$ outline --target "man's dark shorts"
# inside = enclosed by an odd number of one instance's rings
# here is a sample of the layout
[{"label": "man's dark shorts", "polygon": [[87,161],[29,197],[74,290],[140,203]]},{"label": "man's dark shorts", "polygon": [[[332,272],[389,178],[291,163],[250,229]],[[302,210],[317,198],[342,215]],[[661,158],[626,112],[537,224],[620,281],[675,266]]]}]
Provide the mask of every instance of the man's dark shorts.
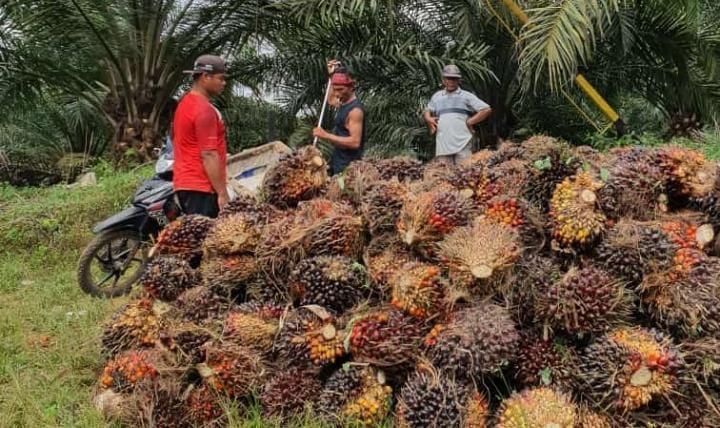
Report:
[{"label": "man's dark shorts", "polygon": [[217,194],[204,192],[180,190],[176,192],[177,197],[182,213],[186,215],[195,214],[203,215],[208,217],[215,218],[218,216],[219,211]]}]

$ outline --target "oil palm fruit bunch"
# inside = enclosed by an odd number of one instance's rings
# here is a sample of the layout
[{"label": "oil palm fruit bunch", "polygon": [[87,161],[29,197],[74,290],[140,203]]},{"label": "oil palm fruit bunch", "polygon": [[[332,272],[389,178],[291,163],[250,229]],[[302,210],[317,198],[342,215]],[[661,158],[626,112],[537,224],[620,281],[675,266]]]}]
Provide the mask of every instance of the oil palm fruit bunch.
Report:
[{"label": "oil palm fruit bunch", "polygon": [[205,345],[210,342],[213,337],[213,333],[207,329],[190,322],[170,322],[168,326],[163,329],[160,334],[160,342],[168,349],[174,352],[177,356],[179,361],[195,364],[202,362],[205,357]]},{"label": "oil palm fruit bunch", "polygon": [[270,303],[250,302],[246,302],[236,307],[227,314],[222,334],[223,340],[239,345],[251,347],[261,352],[267,352],[271,350],[275,336],[279,328],[279,322],[284,312],[284,308],[278,305]]},{"label": "oil palm fruit bunch", "polygon": [[208,385],[232,398],[244,398],[248,393],[262,384],[267,374],[265,364],[259,353],[250,348],[227,343],[209,345],[206,350],[206,357],[204,362],[196,367],[200,375]]},{"label": "oil palm fruit bunch", "polygon": [[334,372],[325,383],[317,401],[317,409],[325,418],[338,421],[345,425],[354,426],[376,426],[384,420],[390,411],[392,389],[385,382],[385,377],[384,373],[366,365],[351,364],[349,363]]},{"label": "oil palm fruit bunch", "polygon": [[521,387],[551,386],[560,391],[572,393],[577,385],[575,368],[579,363],[579,358],[573,348],[557,340],[545,340],[532,330],[523,330],[520,335],[520,339],[516,357],[513,365],[515,378]]},{"label": "oil palm fruit bunch", "polygon": [[[511,159],[495,165],[489,165],[486,172],[487,179],[497,188],[501,190],[501,194],[507,197],[523,197],[530,179],[530,175],[526,163],[519,159]],[[489,202],[492,198],[480,200],[482,206]]]},{"label": "oil palm fruit bunch", "polygon": [[452,314],[449,320],[437,335],[433,345],[428,347],[426,353],[428,360],[436,367],[459,378],[466,378],[478,375],[496,373],[515,358],[520,337],[514,322],[505,308],[489,303],[483,303],[459,310]]},{"label": "oil palm fruit bunch", "polygon": [[690,149],[675,147],[667,147],[656,150],[656,162],[666,178],[669,189],[674,195],[699,198],[706,196],[712,191],[716,180],[717,169],[714,163],[710,161],[701,153]]},{"label": "oil palm fruit bunch", "polygon": [[543,428],[547,427],[572,428],[576,427],[577,407],[572,401],[570,397],[562,393],[546,387],[538,387],[524,390],[504,400],[498,413],[498,428]]},{"label": "oil palm fruit bunch", "polygon": [[209,385],[202,384],[192,388],[185,399],[184,414],[184,421],[192,427],[201,426],[206,427],[225,426],[225,413],[222,406],[221,398],[221,394]]},{"label": "oil palm fruit bunch", "polygon": [[119,421],[125,426],[142,426],[185,427],[189,426],[184,416],[185,410],[185,405],[182,395],[182,383],[176,379],[163,379],[162,381],[141,383],[136,387],[132,394],[125,394],[121,405]]},{"label": "oil palm fruit bunch", "polygon": [[355,205],[359,204],[363,195],[364,195],[377,184],[382,180],[378,169],[371,161],[357,160],[351,163],[345,170],[339,180],[340,186],[343,191]]},{"label": "oil palm fruit bunch", "polygon": [[614,225],[607,234],[596,250],[595,262],[602,268],[633,285],[639,284],[643,279],[644,275],[664,267],[669,266],[678,248],[668,236],[659,228],[632,220],[623,220]]},{"label": "oil palm fruit bunch", "polygon": [[407,186],[397,181],[393,181],[379,182],[362,195],[361,200],[361,210],[364,221],[372,236],[378,236],[385,233],[394,232],[404,200],[408,191]]},{"label": "oil palm fruit bunch", "polygon": [[510,228],[518,233],[523,246],[528,249],[542,249],[545,243],[545,230],[546,217],[538,206],[530,204],[524,199],[512,197],[499,196],[491,199],[482,215],[489,221],[506,226]]},{"label": "oil palm fruit bunch", "polygon": [[437,257],[449,271],[449,276],[457,284],[468,286],[484,280],[495,279],[509,269],[521,256],[521,248],[518,234],[511,228],[504,225],[490,221],[485,218],[478,218],[472,226],[458,227],[450,233],[438,244]]},{"label": "oil palm fruit bunch", "polygon": [[684,259],[678,262],[688,264],[673,267],[670,271],[661,271],[646,276],[639,288],[641,301],[647,309],[650,314],[659,324],[672,328],[677,329],[686,335],[692,336],[701,333],[711,333],[720,332],[720,259],[703,256],[696,258]]},{"label": "oil palm fruit bunch", "polygon": [[550,202],[549,214],[551,221],[553,239],[563,247],[583,247],[593,243],[604,231],[606,218],[597,208],[597,191],[602,188],[602,182],[595,180],[589,172],[581,172],[576,175],[566,179],[556,187]]},{"label": "oil palm fruit bunch", "polygon": [[202,244],[208,232],[214,223],[214,219],[199,215],[187,215],[179,218],[169,224],[166,228],[161,231],[154,246],[150,252],[150,256],[172,254],[178,255],[189,260],[202,254]]},{"label": "oil palm fruit bunch", "polygon": [[409,193],[403,205],[397,225],[397,229],[402,239],[408,246],[417,247],[422,250],[440,240],[457,227],[468,225],[471,221],[474,212],[472,202],[456,191],[448,188],[441,188],[431,191],[417,194]]},{"label": "oil palm fruit bunch", "polygon": [[221,296],[230,297],[240,296],[244,295],[246,286],[259,272],[259,268],[255,256],[251,255],[227,255],[208,258],[204,258],[200,266],[200,272],[204,285]]},{"label": "oil palm fruit bunch", "polygon": [[320,256],[306,259],[296,265],[288,281],[291,292],[301,305],[319,305],[341,314],[358,303],[368,295],[367,275],[364,266],[346,257],[338,256]]},{"label": "oil palm fruit bunch", "polygon": [[665,183],[665,177],[661,169],[653,160],[653,152],[642,148],[633,148],[619,153],[604,172],[605,176],[605,184],[598,192],[598,198],[602,211],[612,219],[628,218],[647,221],[652,219],[659,213],[667,211],[668,198],[666,194]]},{"label": "oil palm fruit bunch", "polygon": [[380,174],[381,180],[391,180],[394,178],[401,182],[416,181],[421,179],[423,174],[423,165],[421,161],[405,156],[397,156],[395,157],[375,160],[374,162]]},{"label": "oil palm fruit bunch", "polygon": [[205,257],[224,255],[245,254],[252,253],[260,240],[263,225],[265,220],[255,215],[246,213],[238,213],[218,219],[208,233],[203,243],[203,248]]},{"label": "oil palm fruit bunch", "polygon": [[673,392],[678,384],[677,373],[682,363],[676,348],[669,339],[657,332],[638,327],[624,327],[609,332],[586,347],[581,356],[581,363],[578,368],[584,394],[591,399],[599,406],[614,408],[618,413],[637,411],[648,405],[653,399]]},{"label": "oil palm fruit bunch", "polygon": [[379,367],[385,367],[402,368],[414,363],[420,346],[426,333],[425,325],[397,310],[390,308],[378,308],[367,313],[354,316],[349,334],[349,351],[354,361],[372,364]]},{"label": "oil palm fruit bunch", "polygon": [[160,256],[151,260],[139,281],[142,286],[147,293],[154,298],[168,302],[175,300],[182,292],[198,284],[199,280],[199,276],[189,263],[181,258],[172,256]]},{"label": "oil palm fruit bunch", "polygon": [[320,151],[313,146],[305,146],[292,153],[286,155],[267,171],[262,181],[262,192],[266,201],[277,207],[283,208],[294,207],[301,201],[310,199],[320,194],[328,181],[327,166]]},{"label": "oil palm fruit bunch", "polygon": [[413,257],[395,233],[391,233],[373,238],[367,246],[364,253],[363,258],[364,263],[367,269],[369,278],[375,291],[382,295],[389,294],[389,278],[396,272],[406,263],[412,261]]},{"label": "oil palm fruit bunch", "polygon": [[537,302],[554,283],[561,280],[565,273],[559,261],[554,258],[532,253],[527,253],[516,263],[515,286],[501,290],[512,311],[514,318],[523,325],[536,324],[536,318],[535,309]]},{"label": "oil palm fruit bunch", "polygon": [[445,280],[440,274],[440,270],[434,265],[411,261],[406,263],[388,279],[391,290],[391,305],[416,318],[426,318],[444,310],[447,291],[447,284]]},{"label": "oil palm fruit bunch", "polygon": [[524,150],[522,146],[511,141],[506,140],[499,143],[496,150],[492,151],[486,163],[490,168],[506,162],[516,160],[523,158]]},{"label": "oil palm fruit bunch", "polygon": [[444,186],[448,185],[453,186],[457,179],[457,175],[459,172],[459,168],[455,165],[435,159],[426,164],[423,172],[422,183],[423,183],[422,187],[429,190],[438,186]]},{"label": "oil palm fruit bunch", "polygon": [[103,330],[102,339],[103,349],[112,356],[121,351],[141,347],[151,347],[158,343],[161,321],[153,309],[154,301],[146,296],[132,301],[115,314]]},{"label": "oil palm fruit bunch", "polygon": [[305,257],[328,255],[346,256],[352,258],[359,258],[364,243],[362,221],[360,217],[354,215],[351,207],[321,199],[317,199],[302,204],[294,216],[288,220],[290,224],[272,224],[268,226],[270,231],[258,248],[257,255],[262,258],[269,258],[277,264],[286,266]]},{"label": "oil palm fruit bunch", "polygon": [[707,195],[700,197],[691,198],[692,207],[707,215],[710,223],[716,228],[720,226],[720,173],[716,173],[716,180],[712,190]]},{"label": "oil palm fruit bunch", "polygon": [[606,415],[599,413],[588,406],[582,405],[578,406],[575,426],[577,428],[613,428],[613,421]]},{"label": "oil palm fruit bunch", "polygon": [[703,249],[714,240],[714,230],[710,224],[700,224],[703,219],[691,212],[689,213],[680,213],[658,222],[657,227],[676,245],[680,248],[686,248]]},{"label": "oil palm fruit bunch", "polygon": [[527,162],[530,175],[528,181],[525,194],[530,202],[538,204],[546,211],[553,193],[557,185],[570,176],[575,175],[581,164],[580,157],[574,156],[571,146],[565,142],[545,135],[536,135],[525,140],[521,145],[523,150],[522,159]]},{"label": "oil palm fruit bunch", "polygon": [[151,382],[158,378],[162,363],[162,359],[159,352],[154,350],[130,350],[119,354],[109,361],[105,366],[99,380],[100,386],[105,389],[111,389],[117,392],[124,392],[131,391],[142,383]]},{"label": "oil palm fruit bunch", "polygon": [[288,370],[279,371],[265,383],[259,398],[263,416],[283,420],[303,412],[304,408],[321,392],[322,384],[315,373],[301,368],[292,368]]},{"label": "oil palm fruit bunch", "polygon": [[535,312],[539,319],[543,321],[545,325],[553,329],[579,335],[606,331],[613,325],[627,318],[631,310],[631,304],[625,292],[624,285],[613,277],[599,269],[591,266],[581,269],[573,267],[561,279],[550,286],[536,302]]},{"label": "oil palm fruit bunch", "polygon": [[462,165],[458,170],[452,183],[453,187],[459,190],[462,195],[470,198],[479,208],[484,208],[490,200],[500,195],[502,191],[500,184],[493,181],[489,176],[489,168],[484,163],[474,163],[466,165]]},{"label": "oil palm fruit bunch", "polygon": [[262,218],[270,218],[278,211],[272,205],[262,202],[252,194],[247,192],[239,194],[232,200],[227,203],[219,214],[218,219],[232,216],[236,214],[243,214],[255,216]]},{"label": "oil palm fruit bunch", "polygon": [[183,319],[202,325],[219,321],[229,309],[229,302],[225,299],[211,291],[208,287],[202,286],[198,286],[187,290],[181,294],[174,303]]},{"label": "oil palm fruit bunch", "polygon": [[316,366],[321,366],[334,363],[338,359],[345,355],[344,338],[338,320],[322,307],[312,305],[302,307],[290,312],[280,329],[277,339],[274,345],[274,350],[281,362],[290,365],[298,365],[303,367]]},{"label": "oil palm fruit bunch", "polygon": [[[395,426],[400,428],[443,427],[465,427],[466,413],[470,389],[466,384],[458,382],[451,376],[426,365],[421,365],[408,379],[400,390],[396,410]],[[471,410],[476,410],[476,406],[472,406]]]}]

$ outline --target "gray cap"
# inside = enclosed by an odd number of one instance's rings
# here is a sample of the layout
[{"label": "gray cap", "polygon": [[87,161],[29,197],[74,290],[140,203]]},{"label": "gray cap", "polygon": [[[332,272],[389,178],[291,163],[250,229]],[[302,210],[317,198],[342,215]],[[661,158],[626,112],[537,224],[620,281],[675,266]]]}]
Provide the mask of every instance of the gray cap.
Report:
[{"label": "gray cap", "polygon": [[455,65],[451,64],[443,67],[442,71],[442,75],[443,77],[454,78],[461,78],[461,76],[460,69]]},{"label": "gray cap", "polygon": [[226,72],[226,63],[221,57],[214,55],[202,55],[195,60],[193,70],[186,70],[182,73],[191,74],[198,74],[202,73],[217,74]]}]

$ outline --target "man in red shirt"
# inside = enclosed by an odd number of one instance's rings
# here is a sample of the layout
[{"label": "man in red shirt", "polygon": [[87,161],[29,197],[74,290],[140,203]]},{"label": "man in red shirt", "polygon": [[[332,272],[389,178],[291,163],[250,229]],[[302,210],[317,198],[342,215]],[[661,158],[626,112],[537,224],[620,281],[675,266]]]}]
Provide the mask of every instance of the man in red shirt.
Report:
[{"label": "man in red shirt", "polygon": [[224,125],[221,114],[210,102],[211,97],[219,96],[226,84],[225,78],[226,66],[222,58],[212,55],[202,55],[195,61],[193,70],[184,72],[193,76],[193,88],[183,96],[178,105],[173,119],[173,186],[183,214],[199,214],[215,218],[229,199],[226,187],[226,167],[227,151]]}]

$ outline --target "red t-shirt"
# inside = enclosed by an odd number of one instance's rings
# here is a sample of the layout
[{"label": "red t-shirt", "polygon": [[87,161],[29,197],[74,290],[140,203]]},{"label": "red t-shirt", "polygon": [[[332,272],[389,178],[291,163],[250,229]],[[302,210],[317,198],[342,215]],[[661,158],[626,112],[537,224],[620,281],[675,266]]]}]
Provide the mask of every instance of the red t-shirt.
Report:
[{"label": "red t-shirt", "polygon": [[[173,185],[175,190],[188,190],[215,193],[212,185],[204,169],[201,152],[208,150],[216,150],[219,155],[222,166],[226,164],[227,154],[225,135],[225,129],[221,114],[206,98],[198,94],[189,92],[182,97],[175,112],[173,124],[173,154],[174,158],[173,171]],[[225,182],[226,169],[223,167],[223,182]]]}]

